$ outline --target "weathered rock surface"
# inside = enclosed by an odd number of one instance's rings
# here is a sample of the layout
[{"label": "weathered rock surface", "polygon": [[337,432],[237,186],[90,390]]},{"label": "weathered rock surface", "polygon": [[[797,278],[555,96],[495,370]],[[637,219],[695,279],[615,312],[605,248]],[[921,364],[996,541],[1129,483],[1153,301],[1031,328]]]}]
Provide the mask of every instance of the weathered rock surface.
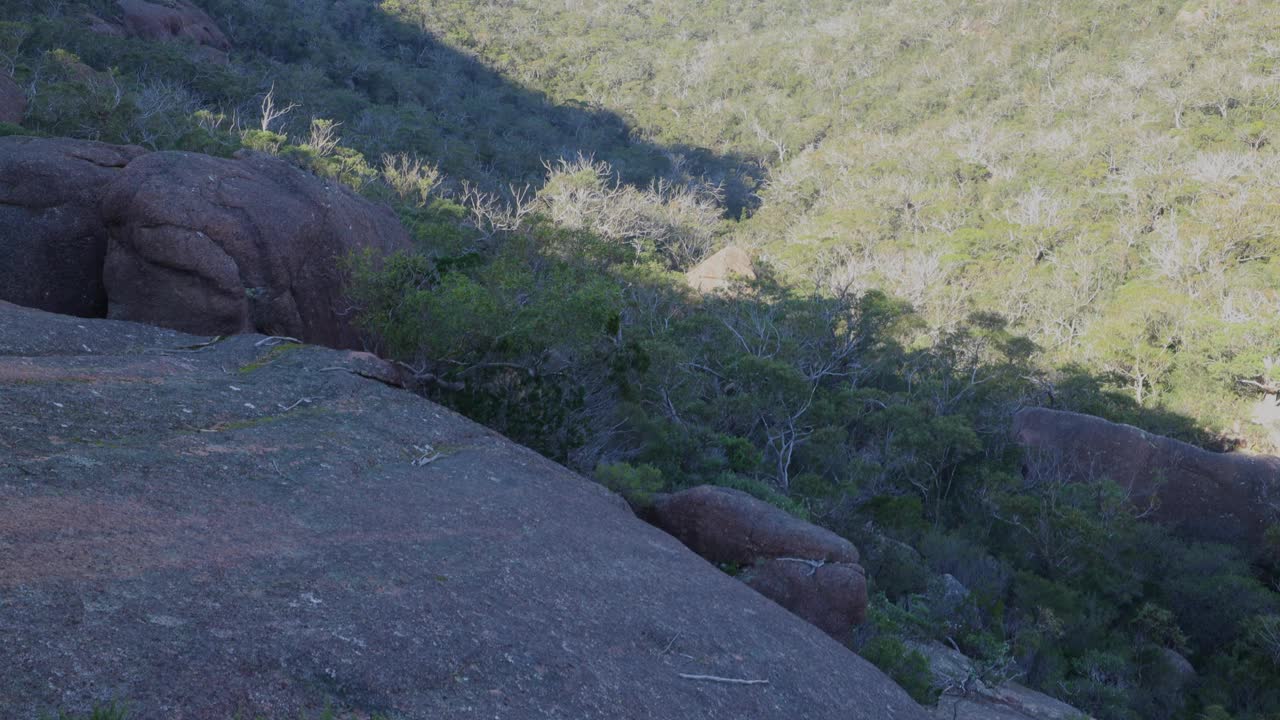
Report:
[{"label": "weathered rock surface", "polygon": [[14,124],[20,124],[25,116],[28,102],[26,96],[21,87],[8,75],[0,73],[0,122]]},{"label": "weathered rock surface", "polygon": [[65,139],[41,139],[13,136],[0,138],[0,299],[53,312],[86,316],[104,316],[108,308],[101,272],[107,248],[107,229],[98,204],[106,187],[130,161],[146,152],[141,148]]},{"label": "weathered rock surface", "polygon": [[406,232],[390,209],[373,205],[338,183],[325,182],[274,157],[242,152],[233,161],[193,153],[161,152],[138,157],[110,186],[102,202],[111,237],[103,274],[109,301],[109,317],[155,324],[186,332],[218,334],[258,331],[336,347],[358,347],[359,338],[342,299],[341,261],[348,253],[369,248],[384,253],[411,246]]},{"label": "weathered rock surface", "polygon": [[[134,720],[317,716],[322,709],[405,718],[754,718],[922,718],[924,712],[881,673],[817,630],[702,561],[672,538],[634,518],[615,495],[412,393],[364,377],[378,361],[365,355],[267,342],[246,334],[217,342],[138,324],[64,317],[0,303],[0,659],[0,691],[7,719],[32,720],[48,710],[86,711],[95,701],[126,699]],[[684,678],[680,674],[768,680],[769,684],[739,685]]]},{"label": "weathered rock surface", "polygon": [[656,498],[651,513],[651,521],[706,559],[718,563],[731,563],[747,568],[740,578],[754,589],[843,642],[848,640],[852,628],[864,620],[868,600],[864,569],[858,563],[859,555],[852,543],[830,531],[797,518],[746,493],[723,487],[703,486]]},{"label": "weathered rock surface", "polygon": [[749,586],[840,641],[848,640],[851,629],[865,620],[868,601],[866,577],[862,568],[858,564],[809,562],[790,558],[758,561],[738,577]]},{"label": "weathered rock surface", "polygon": [[112,22],[92,12],[86,12],[84,16],[84,21],[88,30],[97,34],[115,37],[120,37],[126,35],[125,29],[120,25]]},{"label": "weathered rock surface", "polygon": [[990,687],[978,678],[972,660],[956,650],[937,643],[910,642],[908,647],[919,652],[928,660],[935,687],[943,691],[933,713],[935,717],[950,720],[1088,720],[1088,714],[1057,699],[1014,682],[1007,682],[997,687]]},{"label": "weathered rock surface", "polygon": [[755,278],[753,265],[749,254],[740,248],[732,245],[724,248],[705,259],[686,273],[686,282],[694,289],[702,293],[710,293],[731,287],[735,280],[743,279],[748,280]]},{"label": "weathered rock surface", "polygon": [[1106,476],[1128,490],[1133,502],[1145,507],[1154,503],[1154,518],[1173,525],[1190,536],[1213,541],[1239,542],[1257,539],[1280,518],[1280,458],[1232,453],[1214,453],[1130,426],[1112,423],[1097,417],[1042,408],[1026,408],[1014,415],[1013,434],[1018,443],[1039,453],[1028,461],[1054,463],[1072,478],[1083,480]]},{"label": "weathered rock surface", "polygon": [[259,331],[337,347],[360,347],[360,339],[343,301],[342,257],[365,249],[386,252],[410,247],[409,237],[391,210],[370,203],[340,184],[327,182],[275,158],[248,152],[229,160],[192,153],[160,152],[81,141],[4,137],[0,147],[0,300],[67,314],[141,321],[189,332],[224,334]]},{"label": "weathered rock surface", "polygon": [[705,485],[654,499],[653,512],[654,522],[703,557],[714,562],[748,565],[760,559],[792,557],[824,562],[858,563],[858,551],[851,542],[828,530],[804,521],[744,492],[729,488]]},{"label": "weathered rock surface", "polygon": [[116,0],[122,14],[123,24],[128,33],[137,37],[163,41],[182,40],[223,52],[231,48],[230,41],[210,16],[187,0]]}]

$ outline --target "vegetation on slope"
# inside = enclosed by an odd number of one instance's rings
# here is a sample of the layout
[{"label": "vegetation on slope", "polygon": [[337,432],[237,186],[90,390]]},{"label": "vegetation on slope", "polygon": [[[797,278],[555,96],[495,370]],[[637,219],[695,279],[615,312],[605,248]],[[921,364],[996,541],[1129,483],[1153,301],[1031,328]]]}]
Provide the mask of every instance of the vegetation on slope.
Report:
[{"label": "vegetation on slope", "polygon": [[[1280,9],[1259,2],[811,2],[467,2],[436,0],[331,3],[204,1],[236,44],[226,65],[193,56],[186,47],[89,34],[82,13],[113,14],[113,2],[51,2],[40,15],[0,4],[0,60],[31,93],[29,130],[224,154],[246,147],[279,154],[395,205],[422,252],[385,261],[353,257],[354,302],[387,351],[417,368],[434,397],[644,502],[648,493],[709,482],[743,488],[842,532],[864,549],[878,603],[859,646],[925,700],[933,690],[902,639],[947,640],[975,657],[988,681],[1015,677],[1104,718],[1269,718],[1280,713],[1280,531],[1249,555],[1230,547],[1189,543],[1140,521],[1113,483],[1071,485],[1051,466],[1024,475],[1006,433],[1011,409],[1047,401],[1221,447],[1265,440],[1241,421],[1267,356],[1280,354],[1280,231],[1273,197],[1280,180],[1280,53],[1274,46]],[[761,276],[732,297],[694,297],[678,273],[730,239],[759,250]],[[1185,686],[1174,680],[1169,652],[1190,657],[1199,677]],[[947,602],[943,573],[970,591],[963,603]]]}]

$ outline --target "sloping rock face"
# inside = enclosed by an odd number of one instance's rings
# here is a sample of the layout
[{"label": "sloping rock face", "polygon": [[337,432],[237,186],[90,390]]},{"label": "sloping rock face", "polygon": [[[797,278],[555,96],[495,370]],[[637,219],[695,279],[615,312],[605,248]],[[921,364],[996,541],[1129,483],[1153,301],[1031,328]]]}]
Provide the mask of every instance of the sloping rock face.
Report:
[{"label": "sloping rock face", "polygon": [[24,92],[12,78],[4,74],[0,74],[0,122],[14,124],[20,124],[25,116],[28,102]]},{"label": "sloping rock face", "polygon": [[[321,710],[419,720],[439,718],[779,718],[923,718],[923,711],[886,677],[824,634],[711,567],[669,536],[637,520],[619,499],[590,482],[436,405],[372,379],[378,362],[367,355],[273,343],[249,334],[214,342],[144,325],[56,316],[0,302],[0,636],[5,637],[0,689],[7,719],[32,720],[53,709],[80,712],[112,697],[129,703],[131,720],[319,717]],[[769,681],[754,686],[702,680],[680,674]]]},{"label": "sloping rock face", "polygon": [[854,544],[830,531],[806,522],[743,492],[723,487],[702,486],[656,499],[650,516],[654,524],[670,533],[707,560],[718,563],[732,563],[746,568],[740,577],[749,586],[843,642],[849,641],[851,629],[865,619],[868,600],[865,575]]},{"label": "sloping rock face", "polygon": [[1092,416],[1039,408],[1029,408],[1019,411],[1013,418],[1013,435],[1018,443],[1041,454],[1032,461],[1057,463],[1070,478],[1082,480],[1106,476],[1130,492],[1132,501],[1144,507],[1154,503],[1154,517],[1195,538],[1225,542],[1256,541],[1280,516],[1280,458],[1229,453],[1213,453],[1188,444]]},{"label": "sloping rock face", "polygon": [[1052,697],[1014,682],[1007,682],[998,687],[991,687],[978,678],[973,661],[958,651],[938,643],[926,643],[912,642],[910,648],[919,652],[929,661],[934,686],[943,690],[938,703],[934,708],[934,717],[949,720],[1088,720],[1090,715]]},{"label": "sloping rock face", "polygon": [[747,252],[736,246],[728,246],[708,257],[686,273],[686,280],[691,287],[700,293],[709,293],[729,288],[736,279],[754,279],[755,275],[751,259]]},{"label": "sloping rock face", "polygon": [[325,182],[278,159],[255,153],[240,153],[234,161],[192,153],[164,152],[145,155],[133,161],[108,189],[101,203],[112,237],[103,271],[112,318],[143,322],[188,332],[219,334],[257,331],[294,337],[334,347],[358,347],[359,337],[341,300],[341,260],[350,252],[371,248],[383,253],[410,247],[407,234],[391,210],[373,205],[340,184]]},{"label": "sloping rock face", "polygon": [[231,161],[193,153],[162,152],[79,141],[0,137],[0,299],[59,313],[140,321],[189,332],[224,334],[258,331],[336,347],[360,347],[360,337],[343,302],[342,257],[366,249],[383,253],[411,247],[407,233],[389,209],[372,204],[340,184],[327,182],[273,157],[244,152]]},{"label": "sloping rock face", "polygon": [[142,148],[110,145],[79,140],[0,137],[0,299],[59,313],[93,317],[107,314],[107,299],[102,280],[102,269],[107,247],[107,228],[98,203],[107,186],[129,162],[146,152]]},{"label": "sloping rock face", "polygon": [[165,41],[182,40],[223,52],[230,50],[231,42],[214,21],[204,11],[186,0],[160,0],[153,2],[146,0],[118,0],[117,4],[123,15],[124,28],[132,35],[148,39]]}]

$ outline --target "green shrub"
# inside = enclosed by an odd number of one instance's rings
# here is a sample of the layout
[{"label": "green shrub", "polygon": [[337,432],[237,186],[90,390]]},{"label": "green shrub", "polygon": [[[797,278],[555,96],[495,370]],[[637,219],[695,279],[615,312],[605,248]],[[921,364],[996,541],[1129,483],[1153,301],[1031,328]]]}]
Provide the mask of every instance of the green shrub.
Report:
[{"label": "green shrub", "polygon": [[886,635],[879,635],[867,643],[859,652],[861,656],[873,664],[888,676],[918,702],[925,705],[931,705],[937,702],[938,692],[934,687],[933,680],[928,661],[919,651],[907,648],[900,639]]},{"label": "green shrub", "polygon": [[623,496],[634,507],[645,507],[651,504],[653,495],[664,490],[666,484],[659,469],[647,464],[636,466],[626,463],[600,464],[593,475],[600,483]]}]

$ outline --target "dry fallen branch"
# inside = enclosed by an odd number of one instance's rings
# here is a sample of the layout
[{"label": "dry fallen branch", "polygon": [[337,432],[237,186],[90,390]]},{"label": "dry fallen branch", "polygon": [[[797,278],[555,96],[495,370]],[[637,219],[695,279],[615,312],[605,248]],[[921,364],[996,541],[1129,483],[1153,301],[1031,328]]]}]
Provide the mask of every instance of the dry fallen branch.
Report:
[{"label": "dry fallen branch", "polygon": [[714,682],[733,684],[752,685],[769,684],[769,680],[765,679],[746,679],[728,678],[715,676],[678,673],[679,677],[690,680]]},{"label": "dry fallen branch", "polygon": [[295,408],[304,403],[308,404],[312,403],[312,399],[303,397],[289,406],[277,402],[277,406],[283,411],[287,412]]},{"label": "dry fallen branch", "polygon": [[781,557],[776,560],[783,561],[794,562],[804,564],[810,568],[809,575],[811,576],[815,575],[817,571],[825,565],[827,561],[800,558],[786,557]]},{"label": "dry fallen branch", "polygon": [[441,457],[441,453],[435,450],[433,446],[428,443],[423,446],[414,446],[414,449],[420,453],[419,457],[412,462],[412,465],[416,467],[424,466],[433,462]]},{"label": "dry fallen branch", "polygon": [[217,343],[225,339],[225,336],[218,335],[206,342],[187,346],[182,346],[175,348],[147,348],[144,352],[168,354],[185,353],[196,353],[205,351],[211,348]]},{"label": "dry fallen branch", "polygon": [[675,634],[659,654],[664,655],[668,653],[674,644],[682,635],[682,631]]},{"label": "dry fallen branch", "polygon": [[271,347],[284,342],[288,342],[296,344],[302,344],[301,340],[292,337],[284,336],[269,336],[255,343],[255,347],[259,347],[266,346]]},{"label": "dry fallen branch", "polygon": [[1238,383],[1257,388],[1267,394],[1280,394],[1280,383],[1262,383],[1249,379],[1238,379]]}]

